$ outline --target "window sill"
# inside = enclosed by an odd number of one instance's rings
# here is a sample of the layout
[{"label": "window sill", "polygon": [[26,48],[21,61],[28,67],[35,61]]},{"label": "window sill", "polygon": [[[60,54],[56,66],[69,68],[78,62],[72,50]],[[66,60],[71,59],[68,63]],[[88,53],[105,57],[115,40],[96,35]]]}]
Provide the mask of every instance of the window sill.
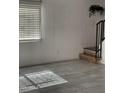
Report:
[{"label": "window sill", "polygon": [[41,37],[40,39],[29,39],[23,40],[19,40],[19,43],[28,43],[33,42],[37,42],[41,41]]}]

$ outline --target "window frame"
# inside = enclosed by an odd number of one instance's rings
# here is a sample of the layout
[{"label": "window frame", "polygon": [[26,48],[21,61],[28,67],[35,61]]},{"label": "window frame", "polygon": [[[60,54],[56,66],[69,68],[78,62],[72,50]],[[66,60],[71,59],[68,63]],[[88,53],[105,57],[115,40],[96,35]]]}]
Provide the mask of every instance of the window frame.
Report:
[{"label": "window frame", "polygon": [[[38,42],[38,41],[41,41],[42,38],[42,14],[41,13],[44,13],[42,12],[42,0],[39,0],[40,3],[40,8],[39,9],[40,11],[39,11],[39,16],[40,18],[39,18],[39,34],[40,34],[40,38],[36,39],[34,38],[34,39],[25,39],[24,40],[19,38],[19,43],[25,43],[25,42]],[[20,31],[19,31],[19,34],[20,34]],[[20,2],[19,2],[20,5]],[[20,8],[19,9],[20,9]],[[19,21],[20,22],[20,21]],[[20,29],[19,30],[20,30]]]}]

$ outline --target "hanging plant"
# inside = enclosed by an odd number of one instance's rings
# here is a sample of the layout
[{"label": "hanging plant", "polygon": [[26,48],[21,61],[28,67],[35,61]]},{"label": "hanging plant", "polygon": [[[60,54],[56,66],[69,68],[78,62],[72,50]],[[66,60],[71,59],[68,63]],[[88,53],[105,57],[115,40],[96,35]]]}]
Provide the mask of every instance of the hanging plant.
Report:
[{"label": "hanging plant", "polygon": [[96,13],[99,13],[101,15],[105,14],[104,13],[105,8],[104,10],[104,8],[98,5],[91,5],[89,8],[89,17],[90,17]]}]

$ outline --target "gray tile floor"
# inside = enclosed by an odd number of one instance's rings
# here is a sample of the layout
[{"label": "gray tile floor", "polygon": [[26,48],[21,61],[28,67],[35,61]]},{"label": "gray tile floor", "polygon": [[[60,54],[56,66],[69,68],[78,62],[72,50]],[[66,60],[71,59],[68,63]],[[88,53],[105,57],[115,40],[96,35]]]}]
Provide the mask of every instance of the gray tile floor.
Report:
[{"label": "gray tile floor", "polygon": [[57,86],[55,86],[47,88],[42,89],[38,91],[31,91],[27,93],[105,93],[105,73],[105,66],[102,64],[94,64],[81,60],[76,60],[72,61],[64,62],[48,64],[44,65],[32,66],[33,67],[20,68],[20,76],[29,73],[36,72],[46,70],[50,70],[59,75],[68,81],[68,83]]}]

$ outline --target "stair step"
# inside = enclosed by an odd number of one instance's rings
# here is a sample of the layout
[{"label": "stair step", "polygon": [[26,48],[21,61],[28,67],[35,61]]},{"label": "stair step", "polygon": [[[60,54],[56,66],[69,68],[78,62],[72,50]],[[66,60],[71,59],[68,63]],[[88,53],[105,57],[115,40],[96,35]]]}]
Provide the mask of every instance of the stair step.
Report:
[{"label": "stair step", "polygon": [[95,57],[96,56],[96,52],[91,50],[85,49],[84,50],[84,54],[85,54]]},{"label": "stair step", "polygon": [[96,51],[96,47],[86,47],[88,48],[83,48],[86,49],[93,51]]},{"label": "stair step", "polygon": [[96,47],[87,47],[89,48],[84,48],[84,54],[95,57],[96,55]]},{"label": "stair step", "polygon": [[98,62],[98,61],[95,57],[82,53],[80,53],[79,56],[80,59],[83,59],[89,61],[89,62],[97,64]]}]

